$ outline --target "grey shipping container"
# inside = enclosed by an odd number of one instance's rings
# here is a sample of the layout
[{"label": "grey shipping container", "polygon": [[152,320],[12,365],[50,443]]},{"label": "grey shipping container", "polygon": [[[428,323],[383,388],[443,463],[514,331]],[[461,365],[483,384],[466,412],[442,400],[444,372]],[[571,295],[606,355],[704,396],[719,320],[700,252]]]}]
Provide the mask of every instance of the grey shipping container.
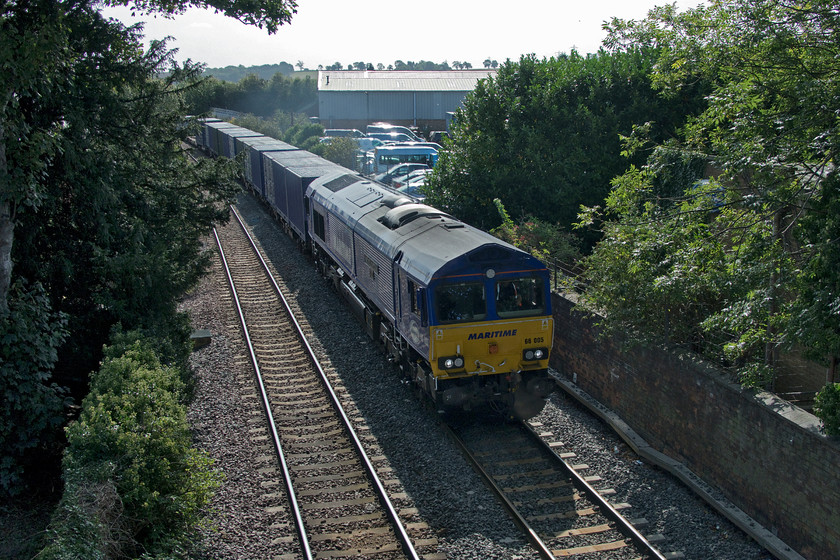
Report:
[{"label": "grey shipping container", "polygon": [[214,122],[206,124],[207,132],[207,139],[206,148],[214,155],[224,155],[223,148],[223,142],[224,138],[221,133],[222,130],[227,129],[239,129],[242,128],[227,122]]},{"label": "grey shipping container", "polygon": [[224,129],[222,133],[226,136],[226,141],[223,146],[223,151],[222,155],[232,159],[237,155],[235,142],[237,138],[243,138],[250,137],[248,138],[262,137],[265,135],[245,129]]},{"label": "grey shipping container", "polygon": [[300,239],[306,240],[307,218],[304,203],[304,196],[308,186],[314,180],[326,174],[333,174],[341,167],[324,159],[320,163],[310,160],[302,160],[285,168],[285,186],[288,205],[288,211],[287,220],[290,227]]},{"label": "grey shipping container", "polygon": [[238,139],[237,141],[242,143],[243,147],[246,151],[245,162],[245,179],[264,199],[266,195],[264,160],[262,156],[263,152],[288,151],[294,151],[299,149],[284,142],[267,137],[261,137],[259,138],[248,138]]},{"label": "grey shipping container", "polygon": [[220,118],[210,117],[208,118],[204,118],[198,119],[199,129],[196,134],[195,139],[197,146],[204,148],[208,148],[209,144],[208,128],[205,124],[222,122]]},{"label": "grey shipping container", "polygon": [[265,186],[266,190],[265,197],[267,202],[289,223],[289,210],[287,193],[285,168],[290,166],[297,165],[304,161],[310,160],[309,166],[330,162],[307,151],[299,150],[295,151],[273,152],[262,153],[266,177]]}]

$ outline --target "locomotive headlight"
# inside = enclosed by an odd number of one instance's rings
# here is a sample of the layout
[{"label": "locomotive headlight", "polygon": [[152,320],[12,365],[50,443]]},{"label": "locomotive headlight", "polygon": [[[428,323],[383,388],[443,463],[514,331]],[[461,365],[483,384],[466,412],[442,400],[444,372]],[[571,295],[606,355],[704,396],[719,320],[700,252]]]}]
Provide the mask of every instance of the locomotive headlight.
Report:
[{"label": "locomotive headlight", "polygon": [[532,349],[525,349],[523,352],[523,361],[536,361],[544,359],[548,356],[548,352],[547,348],[536,348]]},{"label": "locomotive headlight", "polygon": [[450,357],[443,357],[438,359],[438,367],[443,370],[459,369],[464,367],[464,360],[462,356],[452,356]]}]

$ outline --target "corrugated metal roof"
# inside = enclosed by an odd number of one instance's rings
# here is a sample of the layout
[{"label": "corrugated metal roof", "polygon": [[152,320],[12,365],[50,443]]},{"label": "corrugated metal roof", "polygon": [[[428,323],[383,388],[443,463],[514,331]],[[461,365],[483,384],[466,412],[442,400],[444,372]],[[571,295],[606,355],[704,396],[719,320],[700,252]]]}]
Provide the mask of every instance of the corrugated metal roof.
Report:
[{"label": "corrugated metal roof", "polygon": [[495,69],[485,70],[420,71],[318,71],[318,91],[449,91],[470,91],[474,90],[478,80],[497,74]]}]

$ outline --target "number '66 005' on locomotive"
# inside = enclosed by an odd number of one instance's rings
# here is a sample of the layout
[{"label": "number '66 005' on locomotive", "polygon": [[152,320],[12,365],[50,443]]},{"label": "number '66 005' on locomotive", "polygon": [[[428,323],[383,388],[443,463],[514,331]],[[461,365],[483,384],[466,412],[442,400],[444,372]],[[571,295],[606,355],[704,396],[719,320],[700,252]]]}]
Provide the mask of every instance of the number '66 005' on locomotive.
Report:
[{"label": "number '66 005' on locomotive", "polygon": [[[204,122],[196,140],[212,153],[213,135],[230,135],[231,156],[245,151],[245,181],[283,221],[287,231],[313,256],[320,270],[333,282],[374,340],[380,343],[405,376],[420,386],[441,410],[470,410],[487,406],[507,416],[529,418],[539,413],[554,385],[546,373],[553,337],[549,272],[538,259],[435,208],[417,202],[403,194],[303,150],[292,150],[280,141],[272,152],[270,138],[246,136],[229,125]],[[271,177],[270,189],[265,177]]]}]

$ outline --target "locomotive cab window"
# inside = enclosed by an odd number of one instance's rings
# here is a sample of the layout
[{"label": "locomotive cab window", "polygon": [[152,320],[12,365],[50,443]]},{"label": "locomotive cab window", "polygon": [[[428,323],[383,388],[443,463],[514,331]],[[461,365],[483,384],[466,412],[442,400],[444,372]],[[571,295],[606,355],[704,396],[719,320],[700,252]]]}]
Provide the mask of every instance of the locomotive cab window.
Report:
[{"label": "locomotive cab window", "polygon": [[496,282],[496,314],[501,318],[528,316],[544,314],[545,309],[543,282],[539,277],[526,277],[522,278],[504,279]]},{"label": "locomotive cab window", "polygon": [[407,283],[410,296],[410,310],[413,314],[421,319],[422,326],[427,326],[427,315],[424,300],[425,290],[419,287],[413,281],[409,280]]},{"label": "locomotive cab window", "polygon": [[487,314],[484,286],[480,281],[439,285],[435,290],[434,304],[436,317],[439,323],[469,322],[485,319]]}]

